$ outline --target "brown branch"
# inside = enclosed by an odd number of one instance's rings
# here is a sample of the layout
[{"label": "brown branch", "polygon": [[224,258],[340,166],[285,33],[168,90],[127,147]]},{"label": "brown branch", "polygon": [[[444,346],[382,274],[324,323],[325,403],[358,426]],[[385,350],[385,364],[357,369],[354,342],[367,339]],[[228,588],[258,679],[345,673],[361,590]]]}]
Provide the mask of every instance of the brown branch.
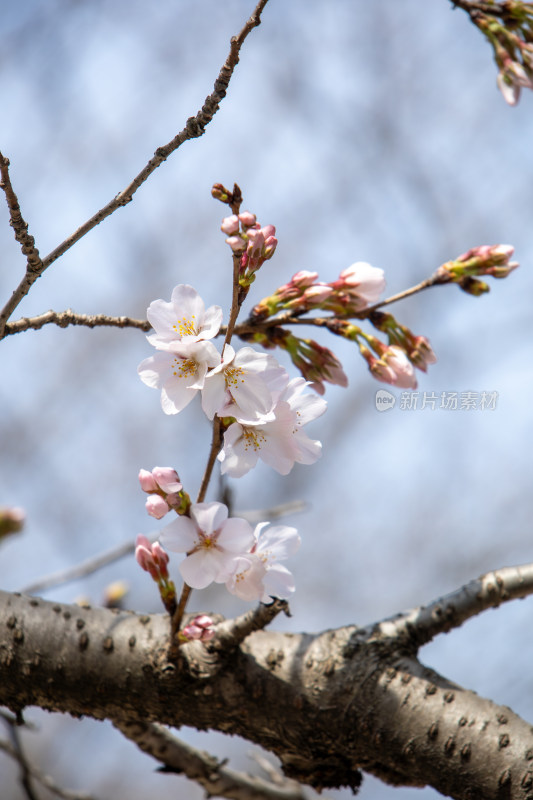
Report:
[{"label": "brown branch", "polygon": [[[2,338],[4,325],[11,313],[18,304],[31,285],[42,273],[44,269],[38,250],[35,246],[35,240],[28,232],[28,225],[23,218],[21,212],[17,196],[13,189],[9,173],[9,160],[0,153],[0,173],[1,177],[0,186],[5,194],[10,216],[10,224],[14,231],[15,239],[21,246],[21,250],[27,261],[26,273],[22,283],[12,296],[0,314],[0,338]],[[28,286],[24,292],[21,288],[23,284]]]},{"label": "brown branch", "polygon": [[[227,89],[235,68],[239,61],[240,50],[249,33],[261,23],[261,14],[268,0],[260,0],[251,16],[237,36],[232,37],[228,56],[215,81],[213,91],[206,99],[202,107],[195,116],[188,119],[184,129],[165,145],[158,148],[153,156],[135,178],[105,206],[97,212],[43,259],[40,260],[37,249],[32,250],[32,262],[30,266],[28,255],[28,268],[25,275],[0,314],[0,340],[4,335],[4,325],[34,283],[46,269],[92,229],[118,209],[132,201],[134,193],[163,162],[186,141],[203,136],[206,127],[211,121],[218,110],[220,103],[226,95]],[[3,184],[6,184],[6,178],[8,161],[2,157],[2,172]],[[30,241],[33,248],[33,239],[28,237],[27,247]],[[13,212],[10,204],[10,210],[13,219]]]},{"label": "brown branch", "polygon": [[183,774],[203,787],[209,796],[229,798],[233,800],[305,800],[305,795],[297,782],[285,778],[282,783],[274,783],[233,770],[225,766],[225,761],[221,761],[203,751],[197,749],[173,736],[164,726],[156,723],[113,721],[114,726],[143,751],[165,765],[167,772]]},{"label": "brown branch", "polygon": [[123,328],[128,327],[136,328],[147,332],[152,328],[148,320],[140,320],[126,316],[114,317],[101,314],[92,315],[80,314],[68,309],[62,312],[48,311],[33,317],[23,317],[13,322],[7,322],[4,334],[6,336],[32,329],[37,330],[48,324],[54,324],[64,328],[71,325],[91,327],[107,326]]},{"label": "brown branch", "polygon": [[381,636],[407,637],[417,649],[430,641],[436,636],[461,626],[464,622],[490,608],[495,608],[505,602],[526,597],[533,594],[533,563],[503,568],[489,572],[425,606],[420,607],[377,624]]},{"label": "brown branch", "polygon": [[288,616],[290,616],[288,603],[284,600],[276,599],[269,605],[261,603],[255,608],[234,619],[223,621],[216,626],[216,636],[211,645],[216,649],[229,650],[238,646],[253,632],[264,629],[282,610]]},{"label": "brown branch", "polygon": [[89,795],[66,790],[56,785],[51,778],[40,770],[29,760],[24,751],[18,729],[20,724],[24,724],[25,728],[32,727],[18,721],[16,717],[12,717],[2,712],[1,716],[8,726],[11,740],[11,744],[6,741],[0,740],[0,750],[4,752],[14,760],[18,762],[21,771],[20,778],[21,785],[26,795],[29,800],[39,800],[32,786],[32,780],[37,781],[50,792],[65,800],[92,800]]},{"label": "brown branch", "polygon": [[127,555],[132,554],[135,550],[135,541],[127,541],[100,554],[90,558],[72,567],[50,574],[35,581],[25,586],[21,591],[23,594],[33,594],[44,591],[52,587],[60,585],[82,578]]}]

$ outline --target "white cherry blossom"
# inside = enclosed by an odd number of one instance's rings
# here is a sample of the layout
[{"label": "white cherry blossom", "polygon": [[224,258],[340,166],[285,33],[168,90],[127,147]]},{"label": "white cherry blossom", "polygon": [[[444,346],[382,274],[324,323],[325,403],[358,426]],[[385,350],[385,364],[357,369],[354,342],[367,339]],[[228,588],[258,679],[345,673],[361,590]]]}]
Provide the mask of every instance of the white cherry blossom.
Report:
[{"label": "white cherry blossom", "polygon": [[228,508],[223,504],[216,502],[192,504],[189,517],[180,516],[163,529],[160,538],[165,548],[173,552],[187,553],[187,557],[180,565],[180,571],[185,582],[192,588],[201,589],[213,582],[225,582],[233,570],[236,557],[249,551],[255,544],[254,534],[249,522],[240,518],[228,518]]},{"label": "white cherry blossom", "polygon": [[199,390],[203,388],[206,375],[209,369],[219,363],[220,355],[212,343],[204,340],[191,343],[183,344],[178,343],[170,344],[163,350],[157,350],[155,354],[141,362],[138,368],[139,376],[144,383],[152,388],[161,389],[161,403],[163,410],[166,414],[176,414],[188,405]]},{"label": "white cherry blossom", "polygon": [[308,385],[303,378],[294,378],[288,385],[285,390],[281,393],[274,409],[275,420],[260,423],[244,422],[234,422],[225,433],[223,449],[218,457],[222,464],[221,471],[232,477],[240,477],[253,468],[260,459],[283,475],[288,474],[296,462],[304,464],[314,463],[321,455],[322,446],[320,442],[309,438],[302,428],[309,422],[321,415],[326,409],[328,403],[314,393],[302,394],[304,388]]},{"label": "white cherry blossom", "polygon": [[192,286],[185,284],[180,284],[173,289],[170,302],[158,299],[152,302],[147,311],[148,320],[154,329],[155,333],[147,337],[148,341],[158,349],[165,349],[169,343],[180,342],[187,344],[213,338],[218,333],[222,320],[222,309],[218,306],[211,306],[206,311],[204,302]]},{"label": "white cherry blossom", "polygon": [[298,549],[301,541],[296,529],[288,526],[280,526],[268,527],[268,523],[260,523],[254,531],[255,543],[250,553],[235,560],[235,572],[226,580],[226,589],[244,600],[268,602],[274,597],[288,599],[295,589],[293,577],[289,570],[277,562],[293,555]]},{"label": "white cherry blossom", "polygon": [[272,411],[274,404],[272,389],[285,386],[288,381],[288,375],[272,355],[258,352],[250,347],[243,347],[236,353],[231,345],[225,345],[222,361],[207,374],[202,392],[202,407],[209,419],[213,419],[214,415],[219,413],[241,419],[256,421],[263,421],[274,418]]}]

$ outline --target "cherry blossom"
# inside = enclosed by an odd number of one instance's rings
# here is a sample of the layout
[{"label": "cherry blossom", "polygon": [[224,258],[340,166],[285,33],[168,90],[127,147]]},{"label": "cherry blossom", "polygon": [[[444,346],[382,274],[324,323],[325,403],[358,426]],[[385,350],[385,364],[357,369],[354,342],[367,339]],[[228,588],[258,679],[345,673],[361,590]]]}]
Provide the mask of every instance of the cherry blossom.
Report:
[{"label": "cherry blossom", "polygon": [[344,297],[349,308],[359,310],[378,301],[381,294],[384,290],[386,284],[383,270],[372,266],[366,262],[356,262],[341,272],[338,280],[330,284],[337,296]]},{"label": "cherry blossom", "polygon": [[220,355],[212,343],[204,341],[198,341],[185,344],[175,343],[165,345],[165,349],[158,350],[154,355],[144,360],[138,367],[139,376],[144,383],[152,388],[161,389],[161,403],[163,410],[166,414],[176,414],[188,405],[199,390],[203,388],[206,375],[209,369],[217,365],[220,361]]},{"label": "cherry blossom", "polygon": [[250,553],[236,559],[235,570],[226,582],[226,589],[244,600],[268,602],[274,597],[286,599],[295,591],[293,575],[283,565],[276,563],[293,555],[298,549],[301,541],[296,529],[288,526],[280,526],[268,527],[269,523],[260,523],[254,531],[255,543]]},{"label": "cherry blossom", "polygon": [[320,457],[322,447],[319,441],[311,440],[302,429],[304,425],[318,417],[326,410],[327,402],[313,393],[301,394],[308,384],[302,377],[291,380],[285,390],[281,393],[274,409],[275,418],[271,421],[256,424],[246,421],[233,423],[225,433],[223,449],[219,455],[219,459],[222,463],[221,471],[232,477],[241,477],[256,465],[259,458],[283,475],[289,474],[295,463],[312,464]]},{"label": "cherry blossom", "polygon": [[202,408],[210,420],[231,403],[231,409],[224,411],[224,415],[230,415],[240,419],[265,421],[267,418],[274,419],[272,412],[274,401],[270,386],[278,384],[281,380],[285,386],[288,381],[288,375],[271,354],[260,353],[249,347],[243,347],[236,353],[231,345],[226,345],[221,363],[211,370],[206,376],[202,393]]},{"label": "cherry blossom", "polygon": [[222,309],[218,306],[211,306],[206,311],[204,302],[192,286],[185,284],[179,284],[173,290],[170,301],[156,300],[151,303],[147,312],[148,319],[156,333],[147,337],[148,341],[158,349],[164,349],[167,344],[174,342],[180,342],[187,344],[213,338],[218,333],[222,320]]},{"label": "cherry blossom", "polygon": [[166,548],[173,552],[186,553],[187,557],[180,565],[180,571],[185,582],[192,588],[201,589],[213,582],[224,582],[234,569],[233,562],[237,556],[248,552],[254,545],[254,536],[251,526],[246,520],[239,518],[228,518],[228,508],[223,504],[216,502],[191,504],[190,517],[180,516],[162,530],[160,539]]}]

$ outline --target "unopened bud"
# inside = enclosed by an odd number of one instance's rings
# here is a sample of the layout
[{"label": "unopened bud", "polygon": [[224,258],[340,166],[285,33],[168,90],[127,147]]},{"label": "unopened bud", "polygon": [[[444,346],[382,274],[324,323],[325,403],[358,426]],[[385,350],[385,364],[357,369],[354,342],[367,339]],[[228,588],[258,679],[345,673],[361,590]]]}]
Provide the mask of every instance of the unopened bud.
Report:
[{"label": "unopened bud", "polygon": [[156,494],[149,496],[145,504],[145,507],[148,514],[156,519],[161,519],[171,510],[165,499]]}]

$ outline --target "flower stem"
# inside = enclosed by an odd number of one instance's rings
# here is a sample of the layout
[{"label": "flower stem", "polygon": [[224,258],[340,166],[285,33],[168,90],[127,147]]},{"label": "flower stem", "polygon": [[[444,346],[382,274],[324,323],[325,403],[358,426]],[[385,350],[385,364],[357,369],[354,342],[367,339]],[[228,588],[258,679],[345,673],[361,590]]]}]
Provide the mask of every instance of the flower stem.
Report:
[{"label": "flower stem", "polygon": [[177,642],[176,638],[179,631],[187,603],[191,593],[192,593],[192,588],[185,583],[184,583],[178,605],[171,619],[171,641],[173,645]]}]

